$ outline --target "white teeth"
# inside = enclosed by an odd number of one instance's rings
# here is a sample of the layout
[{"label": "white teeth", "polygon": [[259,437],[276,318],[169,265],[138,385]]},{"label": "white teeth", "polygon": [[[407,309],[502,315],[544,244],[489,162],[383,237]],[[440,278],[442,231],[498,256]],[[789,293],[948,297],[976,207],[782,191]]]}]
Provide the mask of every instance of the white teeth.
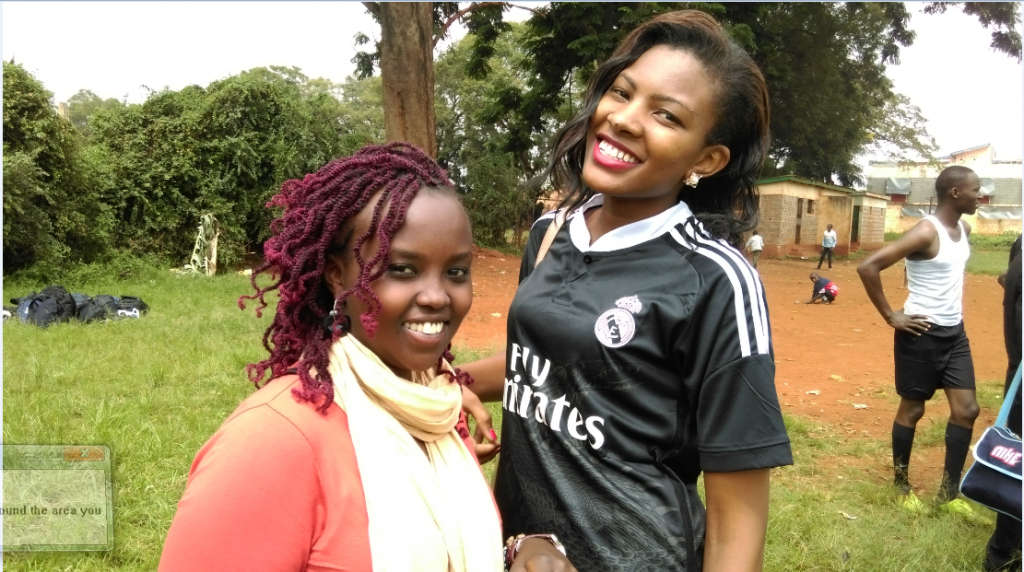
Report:
[{"label": "white teeth", "polygon": [[602,139],[599,144],[599,149],[602,154],[608,157],[621,161],[631,163],[639,163],[638,159],[629,154],[623,152]]},{"label": "white teeth", "polygon": [[444,322],[428,323],[422,323],[404,322],[403,327],[412,331],[418,332],[431,335],[440,333],[444,328]]}]

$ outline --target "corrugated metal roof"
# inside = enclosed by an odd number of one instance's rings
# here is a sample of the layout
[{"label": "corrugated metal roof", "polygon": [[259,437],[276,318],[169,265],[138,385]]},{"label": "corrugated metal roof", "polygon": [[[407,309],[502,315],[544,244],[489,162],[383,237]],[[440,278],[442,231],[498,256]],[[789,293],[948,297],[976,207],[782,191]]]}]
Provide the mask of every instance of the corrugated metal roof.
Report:
[{"label": "corrugated metal roof", "polygon": [[[1018,178],[993,178],[994,188],[991,204],[1020,206],[1022,202],[1022,180]],[[906,203],[921,204],[928,204],[929,198],[936,199],[935,178],[910,178],[911,188]],[[886,182],[887,178],[868,178],[867,187],[868,192],[885,194]]]}]

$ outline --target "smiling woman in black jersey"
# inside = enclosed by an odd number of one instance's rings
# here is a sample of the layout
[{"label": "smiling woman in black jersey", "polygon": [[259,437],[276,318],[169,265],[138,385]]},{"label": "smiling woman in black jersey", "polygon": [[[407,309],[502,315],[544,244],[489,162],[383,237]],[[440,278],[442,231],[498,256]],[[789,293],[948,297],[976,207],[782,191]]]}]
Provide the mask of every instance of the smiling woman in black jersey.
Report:
[{"label": "smiling woman in black jersey", "polygon": [[[756,180],[769,144],[767,90],[758,68],[710,16],[692,10],[659,15],[632,32],[593,75],[582,112],[558,133],[550,170],[552,185],[566,193],[560,210],[537,221],[526,249],[517,293],[509,312],[507,352],[466,366],[478,381],[472,388],[485,400],[503,401],[503,443],[495,490],[506,536],[554,532],[580,571],[744,571],[761,569],[767,522],[770,468],[793,463],[774,385],[774,366],[766,303],[760,279],[735,247],[757,221]],[[704,473],[707,511],[697,494],[697,477]]]}]

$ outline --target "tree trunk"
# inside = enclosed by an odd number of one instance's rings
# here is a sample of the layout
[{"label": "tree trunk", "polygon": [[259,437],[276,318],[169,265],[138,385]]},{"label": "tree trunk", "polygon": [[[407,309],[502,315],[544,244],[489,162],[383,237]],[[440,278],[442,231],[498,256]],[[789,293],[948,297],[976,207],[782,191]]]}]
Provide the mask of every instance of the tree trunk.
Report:
[{"label": "tree trunk", "polygon": [[385,137],[388,142],[401,141],[411,143],[421,148],[430,156],[436,158],[437,151],[434,103],[433,36],[432,2],[427,2],[378,2],[381,28],[381,72],[383,88],[385,127]]}]

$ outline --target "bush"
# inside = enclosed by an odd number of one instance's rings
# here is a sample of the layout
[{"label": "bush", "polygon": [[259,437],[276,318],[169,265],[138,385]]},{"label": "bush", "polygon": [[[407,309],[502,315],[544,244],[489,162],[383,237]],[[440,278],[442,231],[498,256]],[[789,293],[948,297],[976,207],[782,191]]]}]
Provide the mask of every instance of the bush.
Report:
[{"label": "bush", "polygon": [[[969,242],[972,247],[977,250],[996,251],[1004,251],[1008,252],[1014,242],[1020,234],[1015,232],[1006,232],[998,235],[985,235],[972,233],[969,238]],[[903,233],[889,232],[885,232],[884,239],[885,243],[890,243],[899,239]]]},{"label": "bush", "polygon": [[20,273],[24,279],[55,280],[86,263],[102,263],[83,272],[131,273],[130,265],[151,253],[177,267],[189,259],[201,215],[213,213],[220,223],[219,262],[223,267],[239,262],[245,253],[267,238],[272,212],[264,206],[285,180],[312,173],[347,149],[372,140],[374,136],[343,125],[349,109],[338,100],[338,86],[321,79],[311,80],[294,68],[257,68],[208,85],[155,92],[141,105],[123,105],[114,100],[103,101],[87,90],[75,95],[75,120],[87,137],[53,110],[50,91],[20,66],[4,62],[3,135],[4,169],[4,274]]},{"label": "bush", "polygon": [[122,281],[138,281],[168,274],[170,268],[181,264],[172,264],[153,254],[138,254],[123,250],[107,252],[101,259],[91,263],[70,263],[60,266],[50,264],[38,263],[11,274],[4,278],[4,287],[15,292],[39,290],[50,284],[62,284],[71,291],[87,290],[89,285]]},{"label": "bush", "polygon": [[969,238],[969,242],[973,248],[980,250],[1009,251],[1014,242],[1020,234],[1016,232],[1006,232],[998,235],[982,235],[972,233]]},{"label": "bush", "polygon": [[45,271],[51,273],[68,262],[91,262],[105,251],[114,222],[112,214],[105,205],[97,181],[97,167],[91,155],[83,150],[81,136],[69,122],[58,116],[50,104],[51,93],[20,65],[5,62],[3,66],[3,176],[3,236],[4,272],[11,272],[37,265],[46,266]]}]

